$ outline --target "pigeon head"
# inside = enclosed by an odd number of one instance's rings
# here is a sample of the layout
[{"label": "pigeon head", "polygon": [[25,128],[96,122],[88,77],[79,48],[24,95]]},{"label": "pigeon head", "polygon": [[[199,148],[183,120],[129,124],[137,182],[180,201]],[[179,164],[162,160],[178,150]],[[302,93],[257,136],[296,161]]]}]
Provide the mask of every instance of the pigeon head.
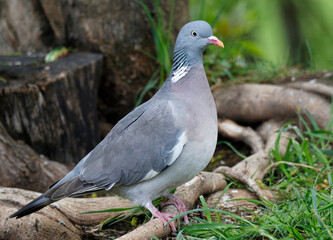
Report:
[{"label": "pigeon head", "polygon": [[215,45],[223,48],[224,46],[222,42],[217,38],[213,35],[211,26],[207,22],[203,21],[193,21],[183,26],[178,35],[175,46],[173,61],[173,65],[171,73],[171,81],[176,82],[187,74],[188,71],[194,66],[202,63],[202,56],[205,49],[208,45]]},{"label": "pigeon head", "polygon": [[206,22],[204,21],[195,21],[188,23],[183,26],[183,27],[180,31],[177,38],[175,47],[175,51],[179,49],[187,49],[190,51],[201,51],[201,53],[205,50],[206,46],[213,44],[223,48],[224,47],[223,43],[214,36],[213,35],[211,26]]}]

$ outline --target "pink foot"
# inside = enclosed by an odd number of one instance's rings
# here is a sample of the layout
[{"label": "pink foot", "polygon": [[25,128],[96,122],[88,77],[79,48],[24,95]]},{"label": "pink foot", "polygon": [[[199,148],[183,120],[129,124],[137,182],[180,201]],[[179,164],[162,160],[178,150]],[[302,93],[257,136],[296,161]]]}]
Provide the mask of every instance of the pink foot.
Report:
[{"label": "pink foot", "polygon": [[[165,196],[170,200],[161,204],[162,207],[166,205],[171,204],[175,205],[179,212],[182,213],[188,211],[187,206],[186,208],[185,204],[182,202],[183,201],[174,195],[169,193],[165,195]],[[189,225],[189,220],[187,215],[184,215],[184,220],[186,225]]]},{"label": "pink foot", "polygon": [[[152,203],[149,203],[144,206],[153,214],[152,218],[155,217],[161,220],[166,228],[167,224],[168,221],[174,217],[175,217],[175,215],[171,213],[162,213],[156,208],[155,207]],[[176,232],[176,228],[174,222],[172,222],[169,224],[173,232]]]}]

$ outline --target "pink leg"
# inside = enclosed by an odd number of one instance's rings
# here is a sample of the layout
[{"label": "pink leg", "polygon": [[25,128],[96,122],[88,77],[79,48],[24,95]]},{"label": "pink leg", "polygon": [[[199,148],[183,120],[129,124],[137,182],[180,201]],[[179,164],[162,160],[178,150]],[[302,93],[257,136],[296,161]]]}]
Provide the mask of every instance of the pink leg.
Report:
[{"label": "pink leg", "polygon": [[[155,217],[159,219],[163,222],[164,226],[166,227],[167,222],[174,217],[175,217],[175,215],[171,213],[163,213],[158,210],[152,203],[149,203],[144,206],[152,213],[153,217]],[[171,226],[173,232],[176,232],[176,228],[174,222],[171,222],[170,224],[170,228]]]},{"label": "pink leg", "polygon": [[[188,211],[187,207],[185,205],[182,201],[182,200],[175,196],[175,195],[168,193],[165,196],[170,200],[161,204],[162,207],[168,204],[172,204],[175,205],[179,212],[182,213]],[[184,215],[184,218],[185,224],[189,225],[189,220],[187,215]]]}]

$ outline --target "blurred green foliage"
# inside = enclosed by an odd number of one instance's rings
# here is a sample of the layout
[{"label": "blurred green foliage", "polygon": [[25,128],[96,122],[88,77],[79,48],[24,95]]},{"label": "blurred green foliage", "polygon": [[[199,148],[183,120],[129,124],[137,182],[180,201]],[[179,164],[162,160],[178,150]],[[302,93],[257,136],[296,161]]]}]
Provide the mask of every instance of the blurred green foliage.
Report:
[{"label": "blurred green foliage", "polygon": [[237,77],[254,73],[256,80],[263,79],[258,73],[262,73],[267,77],[273,77],[284,69],[294,66],[301,69],[309,69],[315,71],[333,69],[333,0],[269,0],[246,1],[242,0],[190,0],[191,21],[201,19],[207,21],[213,26],[214,34],[224,42],[226,48],[222,51],[218,51],[209,47],[205,60],[206,69],[214,84],[221,76],[232,80]]},{"label": "blurred green foliage", "polygon": [[160,0],[154,0],[154,12],[156,16],[155,19],[147,6],[143,1],[137,1],[141,6],[145,12],[148,18],[149,24],[151,25],[155,48],[156,53],[156,57],[150,56],[155,59],[160,65],[159,70],[159,76],[160,80],[158,85],[161,86],[166,78],[172,67],[172,50],[171,52],[172,46],[172,35],[173,15],[175,4],[175,0],[171,0],[171,8],[168,18],[168,28],[165,27],[165,15],[162,8],[160,4]]},{"label": "blurred green foliage", "polygon": [[[207,52],[204,57],[204,62],[206,73],[211,85],[229,84],[247,82],[273,82],[286,76],[300,75],[305,73],[324,70],[333,70],[333,0],[258,0],[254,1],[236,0],[189,0],[191,20],[204,20],[211,24],[213,28],[214,35],[224,42],[225,48],[219,49],[212,47],[207,48]],[[173,8],[177,6],[175,0],[171,2],[171,13],[166,18],[159,0],[154,0],[154,16],[150,13],[146,5],[140,0],[138,2],[146,13],[152,28],[156,53],[153,57],[148,53],[158,63],[158,67],[146,86],[138,91],[135,101],[137,106],[142,102],[147,92],[158,89],[167,77],[170,71],[172,63],[173,40],[171,34],[173,22]]]},{"label": "blurred green foliage", "polygon": [[168,18],[168,22],[166,25],[165,18],[165,14],[160,4],[160,0],[154,0],[154,9],[155,17],[153,16],[148,7],[144,2],[139,0],[138,2],[144,11],[152,28],[152,33],[154,41],[155,51],[156,51],[154,56],[146,52],[144,53],[152,58],[158,63],[158,67],[149,80],[146,85],[137,92],[135,98],[135,107],[139,106],[142,102],[145,96],[148,92],[152,90],[156,90],[161,87],[171,70],[172,66],[172,55],[173,45],[172,36],[173,16],[175,4],[175,0],[171,0],[171,5],[170,12]]}]

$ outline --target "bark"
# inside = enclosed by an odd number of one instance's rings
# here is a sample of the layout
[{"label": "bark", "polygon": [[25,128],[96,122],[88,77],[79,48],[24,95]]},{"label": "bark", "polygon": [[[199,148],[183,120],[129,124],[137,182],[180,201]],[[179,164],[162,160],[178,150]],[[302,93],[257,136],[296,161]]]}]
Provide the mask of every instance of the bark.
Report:
[{"label": "bark", "polygon": [[28,146],[19,141],[13,140],[7,133],[0,121],[0,186],[22,188],[37,191],[46,191],[50,185],[59,180],[70,170],[70,168],[62,164],[50,160],[38,154]]},{"label": "bark", "polygon": [[[41,9],[37,1],[33,0],[19,1],[21,0],[2,0],[0,3],[0,47],[0,55],[13,52],[25,50],[25,51],[38,50],[43,49],[47,42],[47,38],[52,39],[52,33],[44,14],[39,13]],[[50,34],[50,36],[46,35]]]},{"label": "bark", "polygon": [[243,85],[232,86],[214,91],[214,95],[217,107],[218,114],[221,119],[226,118],[241,123],[256,123],[268,120],[272,118],[293,119],[297,117],[296,111],[299,111],[301,115],[307,119],[306,112],[310,112],[314,117],[321,128],[325,128],[330,118],[330,103],[324,98],[315,94],[295,89],[265,84],[241,84]]},{"label": "bark", "polygon": [[80,53],[74,53],[49,64],[44,64],[41,57],[23,56],[1,56],[0,60],[4,66],[0,67],[0,74],[7,82],[0,84],[0,120],[13,138],[23,140],[39,153],[57,161],[68,164],[72,164],[77,162],[99,142],[99,135],[96,104],[98,83],[100,78],[102,65],[102,56],[98,54]]}]

